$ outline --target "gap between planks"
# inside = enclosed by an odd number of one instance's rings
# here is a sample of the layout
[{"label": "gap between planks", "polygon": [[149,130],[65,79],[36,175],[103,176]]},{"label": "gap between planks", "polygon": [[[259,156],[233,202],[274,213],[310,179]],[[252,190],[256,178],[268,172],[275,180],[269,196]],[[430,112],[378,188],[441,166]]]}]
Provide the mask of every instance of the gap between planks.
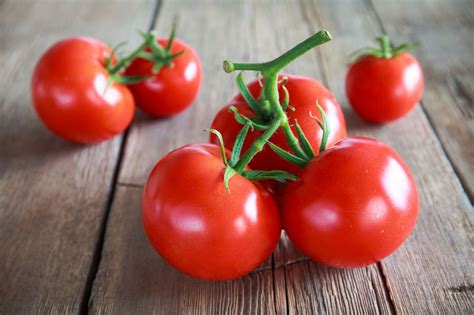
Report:
[{"label": "gap between planks", "polygon": [[[109,216],[115,197],[117,186],[121,184],[118,181],[119,176],[129,133],[130,128],[134,121],[130,125],[121,136],[120,147],[117,160],[114,169],[110,191],[108,195],[105,211],[101,225],[98,238],[93,255],[92,262],[87,276],[85,289],[79,308],[79,314],[88,314],[89,302],[92,290],[93,284],[97,274],[99,265],[102,257],[102,252],[104,243],[107,224]],[[162,0],[155,0],[151,18],[146,31],[149,32],[154,29],[156,24],[162,3]],[[132,187],[135,185],[129,185],[126,184],[123,186]]]}]

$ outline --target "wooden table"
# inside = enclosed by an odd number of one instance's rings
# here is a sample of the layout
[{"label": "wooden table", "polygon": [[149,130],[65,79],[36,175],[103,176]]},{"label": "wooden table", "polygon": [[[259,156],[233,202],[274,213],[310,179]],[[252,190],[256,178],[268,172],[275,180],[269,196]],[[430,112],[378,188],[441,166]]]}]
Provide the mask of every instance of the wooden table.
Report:
[{"label": "wooden table", "polygon": [[[112,0],[60,1],[0,0],[0,314],[36,313],[41,314],[88,313],[126,314],[213,313],[335,313],[474,313],[473,242],[474,142],[473,106],[474,64],[474,7],[471,0],[447,1],[371,0],[363,1],[322,0],[282,1],[124,1]],[[248,276],[234,281],[208,282],[192,279],[172,269],[153,250],[144,236],[140,215],[140,202],[143,185],[151,168],[164,153],[183,144],[207,141],[202,129],[208,127],[215,111],[235,94],[234,76],[220,70],[223,58],[239,61],[264,61],[273,58],[322,27],[331,31],[334,41],[312,51],[290,66],[287,71],[317,78],[331,89],[344,108],[350,134],[374,137],[392,146],[409,163],[418,185],[421,205],[419,221],[413,234],[395,254],[377,264],[362,269],[342,270],[325,267],[310,261],[295,250],[284,236],[270,260]],[[160,34],[167,35],[174,16],[179,17],[178,36],[194,46],[202,59],[204,78],[200,95],[192,108],[174,118],[154,120],[139,112],[128,131],[110,141],[90,146],[71,144],[56,137],[46,130],[33,111],[29,94],[29,81],[35,62],[50,44],[66,36],[90,35],[114,44],[125,39],[139,40],[135,30],[156,28]],[[422,102],[406,117],[394,123],[382,126],[369,125],[357,118],[349,108],[343,89],[347,57],[352,50],[371,43],[382,31],[387,33],[397,42],[419,39],[424,43],[416,52],[426,75],[426,88]]]}]

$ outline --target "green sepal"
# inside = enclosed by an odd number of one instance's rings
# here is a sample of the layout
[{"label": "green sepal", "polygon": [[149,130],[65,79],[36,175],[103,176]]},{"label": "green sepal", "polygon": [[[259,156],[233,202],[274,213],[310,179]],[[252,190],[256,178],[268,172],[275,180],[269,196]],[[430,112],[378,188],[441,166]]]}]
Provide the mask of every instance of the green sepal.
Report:
[{"label": "green sepal", "polygon": [[227,165],[225,170],[224,173],[224,186],[226,189],[226,190],[230,192],[229,186],[229,182],[232,176],[233,176],[238,173],[233,169],[233,168],[228,165]]},{"label": "green sepal", "polygon": [[173,54],[169,54],[167,58],[167,59],[171,61],[172,60],[180,56],[186,52],[186,49],[182,49],[182,50],[178,52]]},{"label": "green sepal", "polygon": [[144,39],[150,49],[152,54],[156,56],[163,57],[161,58],[165,57],[166,53],[165,49],[157,42],[157,37],[154,31],[150,31],[152,32],[144,33],[142,32],[140,33]]},{"label": "green sepal", "polygon": [[226,155],[226,151],[222,135],[218,130],[210,128],[211,129],[205,129],[204,131],[210,132],[216,135],[220,144],[221,155],[223,160],[224,165],[228,166],[227,156]]},{"label": "green sepal", "polygon": [[239,113],[237,108],[234,106],[230,106],[228,111],[232,111],[235,119],[238,123],[243,125],[250,124],[250,127],[261,131],[268,129],[268,126],[260,123],[258,122],[254,119],[249,118]]},{"label": "green sepal", "polygon": [[156,36],[154,32],[145,33],[141,32],[140,34],[144,39],[151,51],[152,52],[142,52],[139,56],[143,58],[153,62],[154,65],[151,72],[155,74],[158,73],[163,66],[167,66],[172,67],[173,65],[172,60],[176,58],[185,53],[185,49],[173,54],[170,53],[172,46],[176,33],[176,25],[177,24],[173,23],[172,30],[166,47],[164,49],[156,40]]},{"label": "green sepal", "polygon": [[278,155],[285,160],[300,167],[300,168],[304,168],[306,166],[308,161],[305,160],[287,151],[268,141],[267,142],[272,150]]},{"label": "green sepal", "polygon": [[105,57],[104,66],[109,72],[112,68],[112,60],[113,56],[117,56],[120,48],[127,44],[127,42],[125,41],[123,41],[114,46],[111,51],[109,55]]},{"label": "green sepal", "polygon": [[316,101],[316,105],[321,115],[322,122],[317,119],[317,117],[313,116],[310,114],[312,118],[316,120],[321,129],[322,129],[323,133],[319,150],[319,153],[323,152],[326,148],[327,144],[327,142],[330,132],[330,128],[329,123],[327,119],[327,117],[324,111],[320,105],[319,104],[317,99]]},{"label": "green sepal", "polygon": [[297,181],[298,177],[295,175],[284,171],[276,170],[270,171],[256,170],[253,170],[249,171],[244,171],[241,175],[248,179],[253,181],[266,180],[274,180],[278,181],[282,183],[287,183],[287,180]]},{"label": "green sepal", "polygon": [[158,73],[161,68],[166,65],[167,66],[172,67],[173,65],[172,60],[186,52],[185,51],[184,49],[179,52],[174,54],[162,56],[154,53],[145,52],[141,52],[138,56],[142,58],[153,62],[154,64],[152,69],[152,73],[154,74]]},{"label": "green sepal", "polygon": [[243,98],[256,114],[258,117],[260,114],[259,105],[248,89],[248,88],[243,79],[243,73],[242,71],[237,75],[236,80],[237,86]]},{"label": "green sepal", "polygon": [[229,161],[229,165],[233,167],[235,166],[235,165],[238,161],[246,136],[250,128],[250,123],[246,123],[239,132],[234,143],[234,146]]},{"label": "green sepal", "polygon": [[177,25],[176,21],[173,21],[172,25],[171,30],[170,36],[169,36],[167,45],[165,49],[168,53],[170,52],[172,45],[172,44],[174,40],[176,35],[176,31]]},{"label": "green sepal", "polygon": [[316,156],[315,155],[310,143],[309,142],[303,131],[298,123],[296,119],[294,121],[296,130],[303,149],[307,156],[311,159],[312,159]]},{"label": "green sepal", "polygon": [[402,53],[413,49],[422,44],[418,41],[414,43],[404,43],[394,48],[391,47],[390,38],[385,34],[376,38],[379,43],[380,47],[373,47],[371,46],[362,48],[355,51],[349,55],[349,64],[355,63],[362,58],[366,56],[373,56],[377,58],[385,58],[387,59],[396,57]]},{"label": "green sepal", "polygon": [[352,64],[356,62],[362,58],[366,56],[373,56],[379,58],[383,58],[383,54],[381,50],[377,48],[373,47],[365,47],[352,52],[349,56],[349,64]]},{"label": "green sepal", "polygon": [[421,41],[417,41],[413,43],[403,43],[393,49],[393,56],[395,57],[399,55],[404,52],[412,50],[421,45]]}]

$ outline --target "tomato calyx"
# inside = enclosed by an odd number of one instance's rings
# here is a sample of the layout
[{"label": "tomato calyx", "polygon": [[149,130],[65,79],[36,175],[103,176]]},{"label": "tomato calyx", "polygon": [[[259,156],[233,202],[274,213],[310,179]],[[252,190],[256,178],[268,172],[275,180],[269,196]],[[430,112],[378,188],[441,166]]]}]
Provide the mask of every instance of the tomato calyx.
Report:
[{"label": "tomato calyx", "polygon": [[176,23],[173,23],[170,35],[167,42],[166,47],[162,47],[156,40],[156,38],[153,33],[146,33],[142,34],[146,42],[148,36],[153,36],[153,39],[149,41],[149,51],[143,51],[139,53],[139,57],[150,61],[154,63],[152,70],[152,74],[157,74],[163,66],[173,67],[173,59],[174,59],[182,55],[185,51],[184,49],[176,53],[171,53],[172,45],[176,35]]},{"label": "tomato calyx", "polygon": [[206,130],[216,135],[220,144],[222,159],[225,166],[224,177],[224,186],[229,192],[229,182],[233,175],[239,174],[252,181],[269,180],[275,180],[285,184],[289,180],[297,181],[297,176],[287,172],[275,170],[276,171],[250,170],[246,169],[246,164],[242,170],[241,168],[242,162],[239,167],[239,158],[247,133],[251,127],[250,123],[246,123],[240,131],[237,137],[229,159],[227,159],[226,151],[221,133],[214,129],[210,129]]},{"label": "tomato calyx", "polygon": [[105,62],[104,66],[107,70],[109,74],[109,85],[113,82],[127,85],[141,82],[150,78],[150,76],[138,75],[123,75],[123,71],[137,58],[142,58],[153,62],[152,74],[158,73],[163,66],[173,67],[173,60],[183,54],[186,50],[182,50],[176,53],[171,53],[172,46],[176,33],[176,24],[173,23],[171,32],[166,47],[162,47],[157,41],[157,34],[153,31],[147,33],[140,31],[138,32],[143,39],[142,43],[134,50],[126,56],[115,62],[113,60],[118,51],[125,43],[125,42],[120,43],[113,48],[111,54],[105,58]]},{"label": "tomato calyx", "polygon": [[[310,161],[315,158],[315,154],[313,149],[302,129],[296,120],[294,120],[295,127],[301,147],[307,156],[307,158],[297,156],[285,150],[270,142],[268,142],[271,149],[278,155],[285,160],[298,166],[301,168],[305,168]],[[322,118],[322,122],[315,116],[310,112],[310,117],[314,119],[318,124],[321,129],[322,129],[323,133],[319,149],[319,153],[323,152],[326,148],[328,138],[330,133],[330,129],[326,114],[316,99],[316,105],[320,114]]]},{"label": "tomato calyx", "polygon": [[362,58],[366,56],[372,56],[378,58],[382,58],[387,59],[394,58],[405,52],[412,50],[421,44],[419,41],[412,43],[403,43],[396,47],[392,47],[391,41],[389,37],[385,34],[376,38],[379,43],[379,47],[375,47],[371,46],[361,48],[351,53],[349,57],[349,63],[351,64],[356,62]]},{"label": "tomato calyx", "polygon": [[149,38],[143,41],[138,47],[126,56],[122,58],[115,62],[114,59],[119,50],[126,43],[124,42],[120,43],[114,47],[109,55],[105,59],[104,67],[105,67],[109,74],[108,85],[113,83],[126,84],[134,84],[142,81],[147,79],[147,76],[126,76],[122,74],[122,73],[127,66],[130,65],[133,60],[138,57],[141,52],[149,45],[148,40],[152,40]]},{"label": "tomato calyx", "polygon": [[[288,161],[303,168],[315,155],[312,148],[297,121],[294,121],[298,136],[293,134],[286,111],[291,109],[289,93],[285,86],[288,79],[284,77],[280,81],[279,74],[284,67],[311,49],[332,40],[328,31],[323,30],[316,33],[277,58],[263,63],[235,63],[226,59],[223,63],[224,71],[228,73],[235,71],[240,71],[236,78],[237,86],[242,96],[249,106],[255,113],[255,118],[250,118],[240,114],[235,106],[230,106],[229,110],[233,112],[235,120],[243,126],[236,139],[229,162],[226,161],[224,145],[222,137],[217,130],[209,130],[218,136],[223,154],[223,160],[226,167],[224,174],[224,184],[228,190],[228,182],[233,175],[239,174],[251,180],[259,180],[274,179],[278,181],[297,180],[297,176],[281,170],[261,171],[249,171],[245,169],[256,154],[263,150],[264,146],[268,144],[275,152]],[[256,71],[260,74],[259,81],[262,87],[258,100],[253,97],[243,79],[243,71]],[[293,153],[288,152],[269,142],[274,133],[281,128],[286,140]],[[245,138],[250,128],[259,130],[263,132],[252,144],[244,154],[239,158]],[[320,126],[326,128],[320,150],[325,150],[329,129],[325,114],[321,107],[317,104],[322,116],[323,123],[318,121]],[[280,103],[279,90],[280,85],[284,94],[283,101]]]}]

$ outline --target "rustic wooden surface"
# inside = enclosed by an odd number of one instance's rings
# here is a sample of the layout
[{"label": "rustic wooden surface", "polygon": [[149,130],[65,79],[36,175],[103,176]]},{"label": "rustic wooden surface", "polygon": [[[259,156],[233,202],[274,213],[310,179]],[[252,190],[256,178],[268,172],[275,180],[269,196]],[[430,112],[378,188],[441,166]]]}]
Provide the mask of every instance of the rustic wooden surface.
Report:
[{"label": "rustic wooden surface", "polygon": [[[0,314],[39,313],[161,314],[180,313],[263,313],[446,313],[465,314],[474,312],[472,205],[474,187],[473,56],[474,6],[468,1],[350,0],[252,1],[54,1],[0,0],[0,251]],[[201,130],[209,125],[215,111],[236,93],[234,77],[220,70],[223,58],[239,61],[271,59],[323,26],[333,34],[333,42],[313,51],[288,67],[287,71],[317,78],[331,89],[344,109],[350,134],[374,137],[394,147],[411,167],[418,185],[421,203],[419,222],[412,236],[395,254],[375,265],[355,270],[338,270],[311,262],[295,250],[284,235],[274,255],[252,274],[234,281],[210,282],[195,280],[176,271],[165,263],[148,244],[141,225],[139,208],[142,188],[150,169],[164,153],[186,143],[206,141],[207,135]],[[134,42],[136,28],[145,29],[156,22],[160,34],[166,35],[174,16],[179,17],[178,36],[196,48],[203,64],[204,79],[200,95],[192,108],[173,118],[155,120],[139,112],[128,132],[100,145],[80,146],[67,143],[50,134],[40,123],[32,110],[28,85],[34,63],[50,44],[65,36],[88,35],[113,43],[129,38]],[[367,44],[385,30],[397,43],[405,39],[424,41],[415,53],[424,68],[426,88],[423,100],[407,117],[386,126],[367,125],[353,114],[346,100],[343,86],[347,55],[353,50]]]}]

